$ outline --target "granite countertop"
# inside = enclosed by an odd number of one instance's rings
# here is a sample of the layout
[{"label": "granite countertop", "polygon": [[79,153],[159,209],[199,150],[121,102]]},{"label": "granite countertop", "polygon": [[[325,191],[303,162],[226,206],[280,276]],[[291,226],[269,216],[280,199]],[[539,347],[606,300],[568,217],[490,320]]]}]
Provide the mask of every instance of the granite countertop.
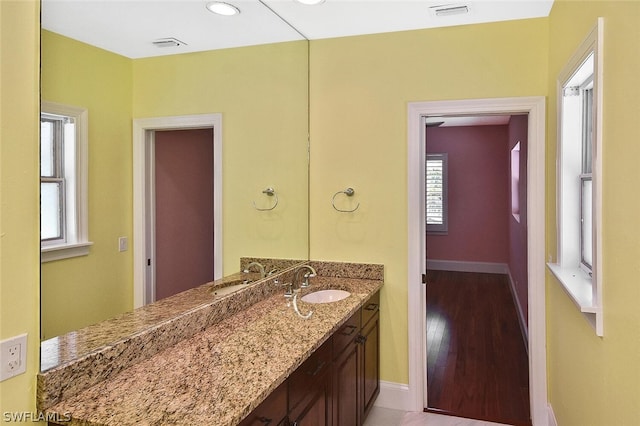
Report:
[{"label": "granite countertop", "polygon": [[257,302],[198,333],[92,386],[49,407],[46,412],[63,418],[70,415],[72,425],[235,425],[253,410],[382,286],[382,280],[329,277],[318,276],[310,280],[312,286],[304,293],[328,288],[347,289],[352,294],[344,300],[328,304],[309,304],[299,301],[300,310],[305,313],[311,308],[315,313],[307,320],[300,318],[279,292]]}]

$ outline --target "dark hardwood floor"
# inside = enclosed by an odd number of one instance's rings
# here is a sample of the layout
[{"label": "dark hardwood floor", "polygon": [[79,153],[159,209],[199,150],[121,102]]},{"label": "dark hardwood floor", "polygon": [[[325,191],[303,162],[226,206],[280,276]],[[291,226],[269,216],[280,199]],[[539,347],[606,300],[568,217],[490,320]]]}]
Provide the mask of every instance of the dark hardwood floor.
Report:
[{"label": "dark hardwood floor", "polygon": [[506,275],[435,271],[429,271],[427,277],[427,347],[428,411],[515,425],[531,425],[530,417],[528,379],[528,359],[519,324],[516,311]]}]

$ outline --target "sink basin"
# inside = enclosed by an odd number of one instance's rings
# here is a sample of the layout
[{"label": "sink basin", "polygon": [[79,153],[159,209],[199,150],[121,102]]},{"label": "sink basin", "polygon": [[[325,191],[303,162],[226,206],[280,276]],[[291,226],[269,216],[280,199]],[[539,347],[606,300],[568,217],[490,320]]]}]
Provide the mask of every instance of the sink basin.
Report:
[{"label": "sink basin", "polygon": [[341,290],[336,290],[332,289],[330,290],[323,290],[310,293],[302,297],[301,299],[303,302],[315,304],[328,303],[336,302],[344,299],[348,297],[351,293],[347,291]]}]

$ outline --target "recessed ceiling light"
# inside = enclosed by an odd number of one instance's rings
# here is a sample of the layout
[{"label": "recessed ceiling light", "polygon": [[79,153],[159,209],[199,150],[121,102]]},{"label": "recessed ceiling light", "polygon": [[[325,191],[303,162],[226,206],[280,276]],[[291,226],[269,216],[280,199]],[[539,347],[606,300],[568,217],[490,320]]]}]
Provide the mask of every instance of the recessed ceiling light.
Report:
[{"label": "recessed ceiling light", "polygon": [[216,14],[227,16],[232,16],[240,13],[240,10],[236,7],[230,4],[224,2],[215,1],[209,2],[206,6],[208,10]]},{"label": "recessed ceiling light", "polygon": [[295,0],[302,4],[309,5],[317,5],[322,3],[326,0]]}]

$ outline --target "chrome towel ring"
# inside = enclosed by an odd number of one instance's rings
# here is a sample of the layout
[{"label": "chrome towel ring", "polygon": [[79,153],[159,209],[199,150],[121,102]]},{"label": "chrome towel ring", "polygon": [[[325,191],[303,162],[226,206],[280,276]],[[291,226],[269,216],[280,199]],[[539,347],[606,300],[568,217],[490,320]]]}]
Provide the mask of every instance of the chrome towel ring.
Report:
[{"label": "chrome towel ring", "polygon": [[357,204],[356,207],[350,210],[341,209],[335,206],[335,199],[337,195],[342,193],[349,197],[353,196],[355,192],[353,188],[349,187],[342,191],[339,191],[334,194],[332,198],[332,205],[335,210],[341,212],[352,212],[356,211],[359,207],[360,203]]},{"label": "chrome towel ring", "polygon": [[265,189],[261,192],[263,193],[270,197],[273,196],[275,197],[275,201],[273,205],[273,206],[266,208],[258,208],[254,200],[253,205],[256,210],[261,211],[269,211],[275,209],[275,208],[278,204],[278,197],[274,189],[270,187],[269,187]]}]

